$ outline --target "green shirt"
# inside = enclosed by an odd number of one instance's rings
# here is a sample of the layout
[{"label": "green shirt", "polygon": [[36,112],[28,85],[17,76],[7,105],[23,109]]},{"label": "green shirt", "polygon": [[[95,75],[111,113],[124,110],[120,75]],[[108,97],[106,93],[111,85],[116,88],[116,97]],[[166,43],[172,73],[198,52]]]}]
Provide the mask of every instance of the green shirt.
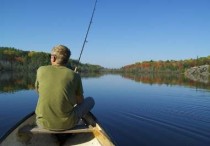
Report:
[{"label": "green shirt", "polygon": [[35,84],[35,87],[39,94],[39,97],[35,113],[36,113],[36,116],[38,125],[40,125],[44,128],[52,130],[62,130],[71,128],[76,125],[77,119],[77,118],[73,110],[73,108],[76,103],[76,96],[83,96],[83,91],[81,79],[79,75],[70,69],[66,67],[62,66],[48,65],[50,66],[44,66],[40,67],[37,71],[37,76]]}]

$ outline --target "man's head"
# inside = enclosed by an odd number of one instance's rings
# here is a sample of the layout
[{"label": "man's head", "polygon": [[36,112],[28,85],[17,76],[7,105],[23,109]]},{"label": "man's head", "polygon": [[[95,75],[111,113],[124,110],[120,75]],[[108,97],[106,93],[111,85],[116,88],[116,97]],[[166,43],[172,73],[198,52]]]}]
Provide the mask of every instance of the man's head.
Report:
[{"label": "man's head", "polygon": [[71,54],[70,49],[69,49],[65,46],[61,45],[57,45],[59,46],[56,46],[52,49],[51,54],[51,62],[52,64],[65,65],[68,63],[69,58]]}]

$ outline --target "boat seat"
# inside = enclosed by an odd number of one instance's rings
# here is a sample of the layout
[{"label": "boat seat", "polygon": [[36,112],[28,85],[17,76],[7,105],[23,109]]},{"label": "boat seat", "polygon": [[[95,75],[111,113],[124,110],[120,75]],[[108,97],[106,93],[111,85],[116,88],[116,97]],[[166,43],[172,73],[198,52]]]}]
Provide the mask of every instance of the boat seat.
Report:
[{"label": "boat seat", "polygon": [[19,132],[24,133],[31,132],[29,133],[38,134],[60,134],[75,133],[82,133],[93,132],[93,129],[95,129],[91,126],[88,127],[83,125],[77,125],[73,128],[68,130],[63,130],[57,131],[49,130],[41,128],[40,128],[37,126],[33,127],[29,126],[25,126],[19,129]]},{"label": "boat seat", "polygon": [[77,126],[73,128],[68,130],[56,131],[49,130],[40,128],[39,127],[35,127],[30,130],[31,133],[46,133],[57,134],[72,133],[82,133],[89,132],[93,132],[93,128],[92,127],[88,127],[81,125],[77,125]]}]

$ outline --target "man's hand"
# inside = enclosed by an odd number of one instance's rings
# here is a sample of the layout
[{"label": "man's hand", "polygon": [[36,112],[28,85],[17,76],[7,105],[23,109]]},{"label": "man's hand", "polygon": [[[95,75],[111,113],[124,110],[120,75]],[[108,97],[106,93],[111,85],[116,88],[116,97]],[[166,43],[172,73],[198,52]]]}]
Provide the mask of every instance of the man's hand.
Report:
[{"label": "man's hand", "polygon": [[76,100],[77,104],[80,104],[84,101],[84,97],[82,96],[76,96]]}]

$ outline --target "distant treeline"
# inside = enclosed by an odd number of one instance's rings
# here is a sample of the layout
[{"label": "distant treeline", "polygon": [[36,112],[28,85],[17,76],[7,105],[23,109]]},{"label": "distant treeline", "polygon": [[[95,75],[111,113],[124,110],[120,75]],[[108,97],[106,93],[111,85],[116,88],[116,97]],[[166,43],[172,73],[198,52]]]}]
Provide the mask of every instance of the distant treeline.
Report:
[{"label": "distant treeline", "polygon": [[[49,53],[30,51],[23,51],[15,48],[7,47],[0,47],[0,71],[34,71],[38,69],[41,66],[50,64],[50,55]],[[98,65],[85,64],[79,63],[79,65],[78,70],[82,72],[98,72],[104,68]],[[74,69],[76,66],[78,61],[70,59],[67,65],[68,67]]]},{"label": "distant treeline", "polygon": [[173,60],[161,61],[152,61],[154,60],[148,61],[140,62],[133,64],[122,67],[121,70],[124,72],[143,72],[143,73],[147,72],[151,72],[156,73],[154,72],[161,73],[161,72],[164,73],[170,72],[175,73],[184,73],[185,70],[190,68],[192,67],[204,65],[210,65],[210,56],[206,57],[202,57],[195,59],[189,59],[177,61]]}]

